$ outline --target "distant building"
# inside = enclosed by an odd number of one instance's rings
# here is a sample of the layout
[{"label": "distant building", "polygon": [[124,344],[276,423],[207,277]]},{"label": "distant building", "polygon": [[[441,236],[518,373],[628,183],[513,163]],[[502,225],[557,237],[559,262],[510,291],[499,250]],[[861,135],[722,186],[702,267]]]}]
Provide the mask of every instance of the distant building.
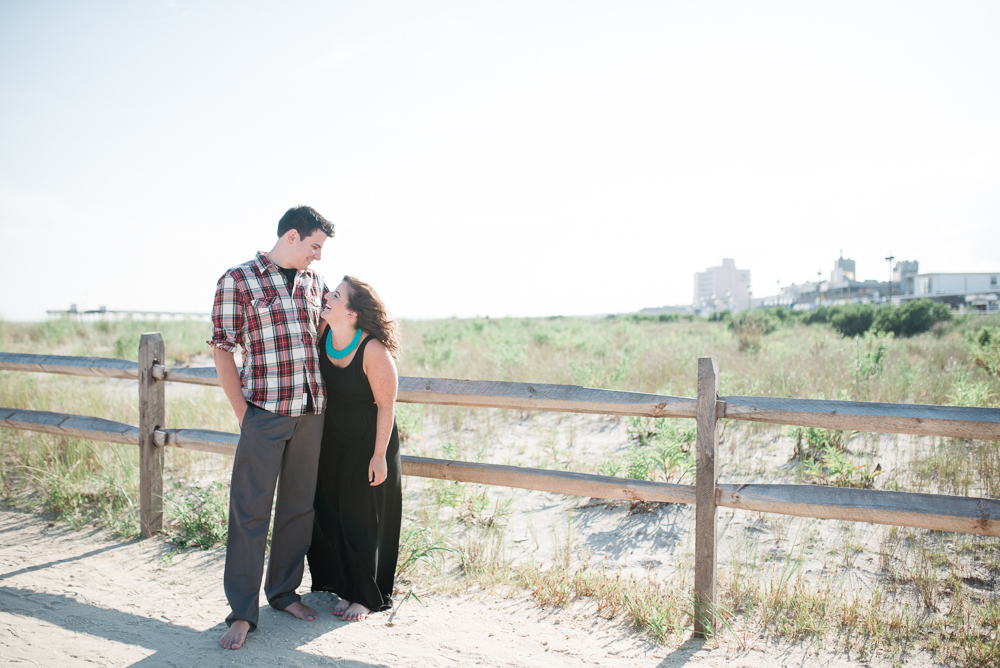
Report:
[{"label": "distant building", "polygon": [[639,313],[646,315],[679,314],[690,314],[694,313],[693,307],[689,305],[684,305],[682,306],[673,306],[649,307],[640,309]]},{"label": "distant building", "polygon": [[[779,305],[799,309],[814,309],[822,305],[832,305],[853,302],[878,302],[883,300],[891,290],[894,295],[899,293],[898,285],[883,281],[857,280],[856,265],[854,259],[844,258],[842,252],[836,260],[827,280],[808,281],[788,286],[780,287],[778,295],[754,301],[757,305]],[[917,262],[909,263],[901,262],[896,265],[903,271],[909,271],[911,263],[915,272]]]},{"label": "distant building", "polygon": [[892,303],[899,304],[911,299],[929,298],[960,310],[1000,311],[1000,272],[970,273],[919,273],[919,261],[897,261],[893,268],[891,281],[858,281],[856,275],[855,262],[841,254],[830,273],[829,281],[809,281],[779,288],[779,294],[754,301],[755,305],[767,306],[778,305],[799,309],[814,309],[820,306],[844,304],[852,302],[869,303],[882,303],[891,298]]},{"label": "distant building", "polygon": [[[820,305],[829,305],[853,302],[871,302],[878,301],[890,292],[890,282],[868,280],[864,281],[857,280],[855,260],[845,258],[841,255],[835,262],[829,280],[814,284],[812,291],[799,291],[797,303]],[[899,291],[894,285],[892,291]]]},{"label": "distant building", "polygon": [[1000,290],[1000,272],[989,272],[987,273],[936,273],[916,274],[913,279],[915,289],[913,293],[905,295],[901,299],[918,298],[928,298],[947,304],[952,308],[997,311],[998,294]]},{"label": "distant building", "polygon": [[915,289],[914,294],[919,297],[941,296],[951,294],[992,291],[1000,290],[1000,273],[928,273],[915,276]]},{"label": "distant building", "polygon": [[892,281],[899,284],[899,294],[914,294],[915,290],[915,285],[914,280],[919,271],[919,262],[915,261],[898,261],[895,266],[892,275]]},{"label": "distant building", "polygon": [[723,258],[721,266],[708,268],[703,272],[696,272],[694,276],[694,292],[693,307],[697,310],[710,310],[714,311],[731,310],[735,311],[748,309],[750,301],[750,271],[736,268],[735,259]]},{"label": "distant building", "polygon": [[805,302],[803,295],[809,294],[818,296],[820,283],[816,281],[808,281],[803,283],[784,287],[780,288],[778,305],[789,306],[794,307]]},{"label": "distant building", "polygon": [[834,268],[830,275],[830,283],[831,287],[841,287],[856,279],[855,269],[855,261],[851,259],[847,259],[843,258],[841,250],[841,256],[835,261]]}]

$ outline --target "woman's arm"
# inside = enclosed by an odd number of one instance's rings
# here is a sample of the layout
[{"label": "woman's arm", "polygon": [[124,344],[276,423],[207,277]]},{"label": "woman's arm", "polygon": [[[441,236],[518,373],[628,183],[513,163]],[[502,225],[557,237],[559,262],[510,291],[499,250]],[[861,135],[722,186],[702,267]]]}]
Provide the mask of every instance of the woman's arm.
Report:
[{"label": "woman's arm", "polygon": [[376,340],[369,343],[364,352],[363,368],[368,378],[378,410],[375,449],[368,470],[370,485],[375,486],[385,481],[387,474],[386,454],[394,422],[394,406],[397,394],[398,384],[397,370],[393,358],[383,344]]}]

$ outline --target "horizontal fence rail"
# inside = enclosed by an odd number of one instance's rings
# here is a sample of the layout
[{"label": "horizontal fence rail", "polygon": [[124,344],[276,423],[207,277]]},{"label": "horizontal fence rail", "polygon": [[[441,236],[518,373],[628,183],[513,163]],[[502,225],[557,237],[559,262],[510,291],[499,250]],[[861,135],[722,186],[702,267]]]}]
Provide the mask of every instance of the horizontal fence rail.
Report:
[{"label": "horizontal fence rail", "polygon": [[138,379],[138,363],[128,360],[104,358],[8,353],[0,353],[0,370],[6,370],[107,378]]},{"label": "horizontal fence rail", "polygon": [[578,386],[494,381],[479,381],[410,377],[400,377],[397,401],[408,403],[565,412],[607,414],[625,416],[694,418],[696,410],[696,400],[692,398],[582,387]]},{"label": "horizontal fence rail", "polygon": [[[695,485],[668,484],[551,470],[402,456],[402,471],[405,475],[533,490],[595,498],[696,505],[694,611],[696,635],[709,635],[717,625],[715,583],[716,569],[717,507],[995,536],[1000,536],[1000,500],[943,495],[790,484],[717,484],[718,419],[726,419],[832,429],[1000,441],[1000,409],[719,395],[719,368],[713,357],[698,359],[698,398],[549,384],[400,377],[397,401],[407,403],[666,418],[695,418],[697,425]],[[142,334],[138,363],[119,359],[0,353],[0,369],[138,381],[140,427],[98,418],[0,407],[0,427],[139,446],[140,454],[140,523],[144,537],[162,530],[162,445],[233,456],[239,435],[203,429],[164,428],[164,381],[220,387],[215,368],[164,367],[165,351],[160,333]]]},{"label": "horizontal fence rail", "polygon": [[106,419],[50,412],[5,408],[0,408],[0,426],[16,429],[50,434],[70,438],[78,438],[96,441],[119,443],[133,445],[139,445],[139,427]]},{"label": "horizontal fence rail", "polygon": [[[717,506],[737,509],[816,518],[855,521],[994,536],[1000,536],[1000,500],[946,495],[787,484],[717,484]],[[695,504],[695,486],[653,482],[552,470],[406,456],[402,456],[403,475],[533,490],[593,498],[690,504]],[[0,426],[91,440],[138,445],[138,427],[105,419],[39,411],[0,408]],[[239,434],[202,429],[163,429],[156,432],[156,444],[234,456]]]},{"label": "horizontal fence rail", "polygon": [[723,416],[729,419],[844,430],[950,437],[967,439],[1000,440],[1000,410],[989,408],[933,405],[816,400],[767,397],[726,396],[719,399],[727,404]]},{"label": "horizontal fence rail", "polygon": [[1000,536],[1000,500],[935,494],[873,490],[813,485],[779,484],[717,484],[718,505],[730,508],[815,518],[854,521],[993,536]]},{"label": "horizontal fence rail", "polygon": [[695,500],[695,486],[644,481],[562,471],[404,456],[402,460],[404,474],[413,476],[508,487],[603,499],[693,504]]},{"label": "horizontal fence rail", "polygon": [[[652,502],[695,503],[694,486],[644,481],[560,471],[406,456],[402,456],[403,475],[501,486],[587,497]],[[92,440],[138,445],[138,427],[109,420],[57,413],[0,408],[0,426]],[[159,429],[155,435],[155,444],[235,456],[239,434],[202,429]]]},{"label": "horizontal fence rail", "polygon": [[[799,399],[772,397],[720,396],[717,403],[716,418],[832,429],[990,440],[1000,440],[1000,409],[950,406]],[[697,399],[691,398],[564,385],[406,377],[400,377],[397,402],[564,412],[608,414],[624,416],[696,418]],[[0,370],[27,371],[96,377],[138,379],[138,364],[127,360],[0,353]],[[166,367],[155,365],[152,376],[160,380],[220,387],[215,367]]]},{"label": "horizontal fence rail", "polygon": [[201,429],[163,429],[155,431],[154,442],[159,446],[172,446],[181,448],[234,456],[239,439],[239,434]]}]

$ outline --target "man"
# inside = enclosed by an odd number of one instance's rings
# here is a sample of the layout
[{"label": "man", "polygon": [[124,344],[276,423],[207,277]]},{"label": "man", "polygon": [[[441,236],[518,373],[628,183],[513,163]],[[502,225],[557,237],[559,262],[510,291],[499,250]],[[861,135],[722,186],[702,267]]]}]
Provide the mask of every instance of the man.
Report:
[{"label": "man", "polygon": [[[289,208],[278,224],[278,243],[267,253],[258,252],[253,260],[228,270],[218,282],[213,309],[213,354],[219,378],[239,422],[241,433],[233,465],[224,588],[232,612],[226,619],[229,629],[219,642],[224,649],[240,649],[258,621],[258,601],[271,508],[274,500],[274,523],[265,589],[269,605],[309,622],[317,618],[316,611],[303,604],[296,590],[302,579],[304,558],[311,541],[314,495],[325,400],[316,343],[324,295],[328,291],[322,279],[308,266],[320,258],[324,242],[335,233],[333,225],[309,206]],[[233,352],[238,343],[243,349],[243,371],[237,370]]]}]

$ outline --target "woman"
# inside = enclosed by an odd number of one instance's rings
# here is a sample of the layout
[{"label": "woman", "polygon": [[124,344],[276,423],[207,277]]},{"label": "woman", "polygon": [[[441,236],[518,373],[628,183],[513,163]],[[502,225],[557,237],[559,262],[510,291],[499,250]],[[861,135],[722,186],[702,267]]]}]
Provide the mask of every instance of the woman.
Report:
[{"label": "woman", "polygon": [[315,516],[312,540],[308,555],[313,591],[334,591],[341,599],[332,612],[346,621],[363,619],[370,612],[391,608],[401,520],[401,481],[398,434],[394,419],[394,406],[397,390],[397,374],[393,358],[399,347],[397,328],[377,294],[369,285],[348,276],[325,299],[325,307],[321,315],[325,323],[319,337],[320,365],[328,396],[314,505]]}]

